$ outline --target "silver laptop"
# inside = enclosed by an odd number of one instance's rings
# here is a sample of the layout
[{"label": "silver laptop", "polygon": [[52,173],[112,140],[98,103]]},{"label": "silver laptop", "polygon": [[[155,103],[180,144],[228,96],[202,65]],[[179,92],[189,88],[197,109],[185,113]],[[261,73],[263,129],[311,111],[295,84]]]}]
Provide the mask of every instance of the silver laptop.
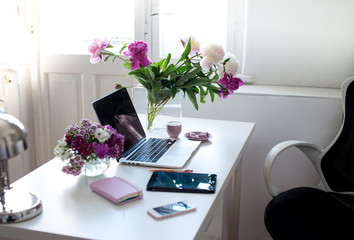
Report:
[{"label": "silver laptop", "polygon": [[93,102],[93,106],[99,120],[102,125],[110,125],[116,129],[118,133],[122,134],[125,138],[123,155],[118,161],[122,163],[157,167],[172,168],[182,168],[191,156],[198,147],[200,143],[199,141],[192,141],[182,137],[178,139],[156,138],[147,137],[135,109],[126,88],[122,88]]}]

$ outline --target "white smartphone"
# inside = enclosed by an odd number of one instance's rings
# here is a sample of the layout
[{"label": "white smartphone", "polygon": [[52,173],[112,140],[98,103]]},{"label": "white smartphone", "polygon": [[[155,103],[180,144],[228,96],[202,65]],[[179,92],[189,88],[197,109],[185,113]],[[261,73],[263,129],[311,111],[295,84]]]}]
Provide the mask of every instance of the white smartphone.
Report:
[{"label": "white smartphone", "polygon": [[178,215],[185,213],[191,212],[196,210],[196,207],[186,201],[181,201],[177,202],[161,206],[149,209],[147,211],[149,215],[156,219],[162,219]]}]

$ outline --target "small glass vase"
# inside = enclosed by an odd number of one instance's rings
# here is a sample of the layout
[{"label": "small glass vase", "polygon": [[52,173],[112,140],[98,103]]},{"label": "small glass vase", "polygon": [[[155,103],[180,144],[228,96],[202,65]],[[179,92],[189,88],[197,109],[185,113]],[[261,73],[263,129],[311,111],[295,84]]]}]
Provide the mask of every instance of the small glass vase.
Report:
[{"label": "small glass vase", "polygon": [[102,174],[109,168],[110,164],[110,158],[104,158],[102,159],[96,158],[92,159],[88,160],[90,161],[86,161],[83,167],[82,172],[83,175],[90,177],[98,176]]}]

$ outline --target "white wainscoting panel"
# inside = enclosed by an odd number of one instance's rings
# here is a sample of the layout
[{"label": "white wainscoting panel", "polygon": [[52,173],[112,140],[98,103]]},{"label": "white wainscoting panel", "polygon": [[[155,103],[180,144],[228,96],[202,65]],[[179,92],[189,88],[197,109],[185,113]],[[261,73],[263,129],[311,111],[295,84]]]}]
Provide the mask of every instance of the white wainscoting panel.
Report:
[{"label": "white wainscoting panel", "polygon": [[78,74],[48,73],[46,77],[47,81],[48,91],[49,114],[50,144],[51,149],[56,146],[58,140],[64,136],[66,127],[70,124],[79,122],[83,115],[83,106],[82,79],[82,75]]}]

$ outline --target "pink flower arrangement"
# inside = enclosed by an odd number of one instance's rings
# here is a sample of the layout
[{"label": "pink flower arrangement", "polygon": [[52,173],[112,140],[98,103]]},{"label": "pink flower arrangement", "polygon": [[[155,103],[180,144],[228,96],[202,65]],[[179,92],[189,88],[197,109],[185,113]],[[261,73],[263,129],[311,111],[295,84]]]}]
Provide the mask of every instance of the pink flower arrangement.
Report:
[{"label": "pink flower arrangement", "polygon": [[120,159],[123,150],[124,136],[117,133],[115,129],[108,125],[104,126],[86,119],[82,119],[79,126],[74,123],[67,127],[64,137],[58,141],[58,145],[54,149],[55,156],[62,159],[67,164],[62,168],[62,172],[76,176],[80,174],[85,162],[96,159],[113,158]]},{"label": "pink flower arrangement", "polygon": [[[91,63],[110,60],[113,62],[118,58],[123,62],[123,66],[131,70],[127,75],[135,77],[142,86],[146,88],[148,95],[148,124],[147,129],[149,129],[154,119],[169,100],[175,97],[176,94],[181,91],[186,95],[198,111],[198,99],[201,103],[205,103],[205,97],[209,94],[213,102],[215,95],[225,98],[239,88],[243,83],[241,79],[236,76],[239,65],[238,61],[234,55],[226,53],[221,45],[214,43],[201,48],[199,42],[193,38],[181,39],[184,50],[179,59],[171,61],[172,57],[169,53],[166,58],[162,59],[154,64],[148,57],[149,46],[143,41],[135,41],[129,44],[124,44],[118,53],[114,53],[108,49],[112,47],[106,39],[94,39],[88,49],[91,54]],[[116,89],[123,87],[119,83],[115,85]]]}]

